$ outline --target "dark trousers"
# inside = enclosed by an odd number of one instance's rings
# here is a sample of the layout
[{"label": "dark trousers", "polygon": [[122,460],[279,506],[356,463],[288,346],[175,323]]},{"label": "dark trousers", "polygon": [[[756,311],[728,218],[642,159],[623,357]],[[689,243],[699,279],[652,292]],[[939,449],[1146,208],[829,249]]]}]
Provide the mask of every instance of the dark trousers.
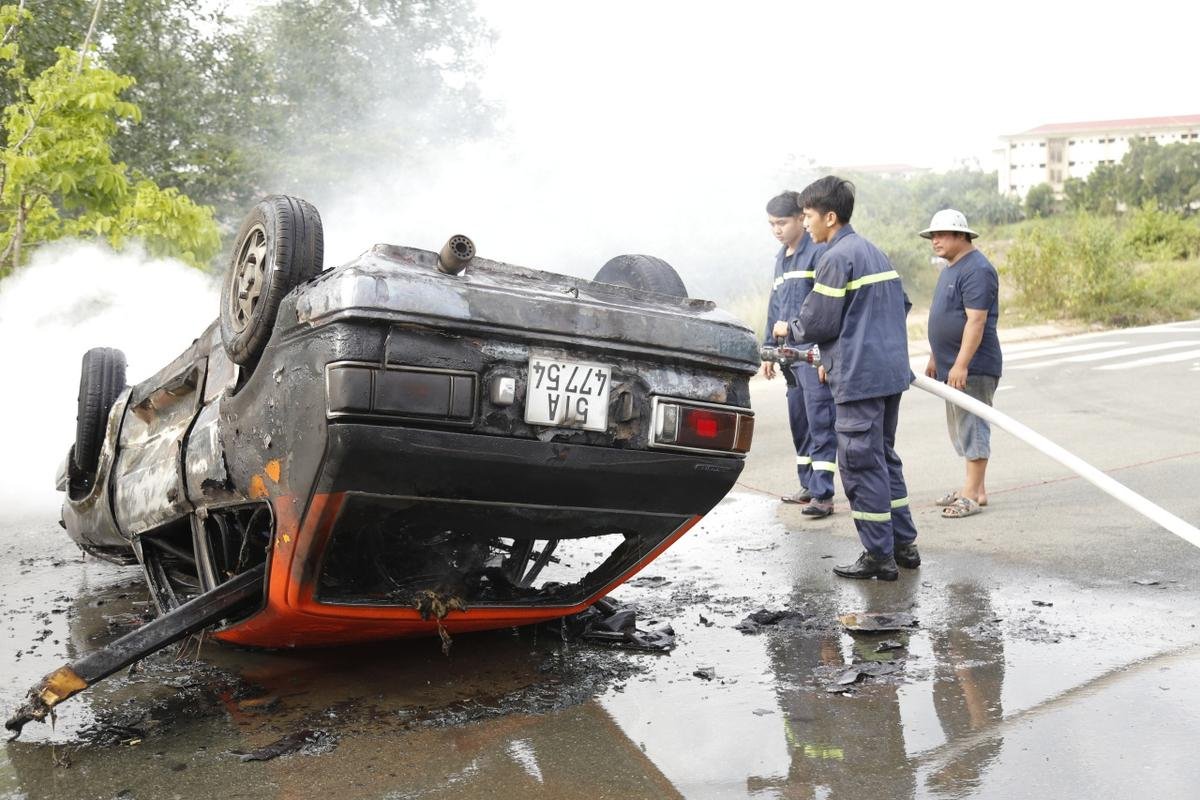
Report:
[{"label": "dark trousers", "polygon": [[807,365],[797,365],[796,370],[798,379],[803,389],[803,398],[808,424],[808,434],[804,455],[808,457],[811,473],[807,486],[815,499],[828,500],[834,496],[834,476],[837,469],[837,438],[835,430],[836,406],[829,385],[820,382],[817,369]]},{"label": "dark trousers", "polygon": [[[811,472],[811,458],[808,454],[809,426],[805,401],[804,388],[798,377],[800,365],[782,368],[791,372],[784,375],[787,383],[787,390],[786,394],[789,422],[796,455],[796,469],[800,486],[810,488]],[[812,369],[807,365],[802,366],[806,369]]]},{"label": "dark trousers", "polygon": [[872,398],[837,404],[835,425],[838,443],[837,457],[842,481],[860,539],[865,550],[876,556],[891,556],[896,546],[913,542],[918,535],[910,512],[907,490],[902,471],[902,463],[894,448],[901,394],[886,397]]}]

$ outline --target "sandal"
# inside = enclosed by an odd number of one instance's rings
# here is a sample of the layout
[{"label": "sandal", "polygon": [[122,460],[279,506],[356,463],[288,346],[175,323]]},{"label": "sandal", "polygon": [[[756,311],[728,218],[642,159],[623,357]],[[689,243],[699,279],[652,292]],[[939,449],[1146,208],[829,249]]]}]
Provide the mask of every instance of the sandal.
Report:
[{"label": "sandal", "polygon": [[952,490],[935,501],[935,505],[944,507],[953,505],[958,500],[960,496],[957,490]]},{"label": "sandal", "polygon": [[942,517],[953,519],[961,518],[981,513],[981,505],[975,501],[965,497],[960,496],[957,500],[942,509]]},{"label": "sandal", "polygon": [[[961,497],[956,489],[949,492],[936,500],[934,505],[945,507],[954,505]],[[983,507],[987,506],[987,501],[985,500],[977,504]]]}]

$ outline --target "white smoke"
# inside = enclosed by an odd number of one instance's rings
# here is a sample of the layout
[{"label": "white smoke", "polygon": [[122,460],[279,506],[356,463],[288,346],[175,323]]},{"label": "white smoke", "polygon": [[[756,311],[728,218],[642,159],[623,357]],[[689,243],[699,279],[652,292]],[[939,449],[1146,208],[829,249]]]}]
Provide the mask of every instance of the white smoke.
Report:
[{"label": "white smoke", "polygon": [[55,473],[74,439],[81,358],[88,349],[102,346],[120,348],[127,357],[127,380],[131,385],[147,378],[184,350],[218,314],[216,278],[173,260],[150,258],[135,250],[119,253],[95,244],[66,242],[40,248],[28,264],[0,283],[0,369],[5,371],[0,394],[0,464],[0,512],[6,516],[55,514],[62,497],[54,489]]},{"label": "white smoke", "polygon": [[699,175],[694,164],[664,160],[632,170],[619,170],[585,157],[571,163],[529,155],[500,137],[446,150],[427,166],[394,173],[383,167],[373,181],[347,186],[345,194],[307,197],[319,207],[324,223],[327,265],[343,264],[378,241],[438,250],[452,234],[466,234],[475,241],[481,257],[589,278],[610,258],[623,253],[644,253],[664,258],[678,270],[692,296],[725,301],[746,291],[747,284],[767,282],[776,245],[766,224],[765,202],[787,186],[779,182],[778,170],[734,161],[709,165]]}]

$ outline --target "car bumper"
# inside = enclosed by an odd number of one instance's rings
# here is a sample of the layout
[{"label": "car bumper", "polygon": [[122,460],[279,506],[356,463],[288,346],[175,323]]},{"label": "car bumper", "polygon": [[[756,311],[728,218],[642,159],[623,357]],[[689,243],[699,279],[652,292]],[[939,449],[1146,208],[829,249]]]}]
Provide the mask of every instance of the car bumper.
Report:
[{"label": "car bumper", "polygon": [[[535,623],[578,612],[631,577],[700,520],[730,489],[742,470],[742,458],[621,449],[359,423],[334,422],[328,425],[326,449],[310,499],[282,494],[272,498],[276,520],[263,609],[216,634],[225,641],[264,646],[308,646],[432,634],[441,627],[452,633]],[[516,587],[494,579],[497,542],[518,549],[524,540],[572,540],[588,545],[617,538],[616,551],[601,555],[572,582]],[[411,573],[398,566],[413,562]]]}]

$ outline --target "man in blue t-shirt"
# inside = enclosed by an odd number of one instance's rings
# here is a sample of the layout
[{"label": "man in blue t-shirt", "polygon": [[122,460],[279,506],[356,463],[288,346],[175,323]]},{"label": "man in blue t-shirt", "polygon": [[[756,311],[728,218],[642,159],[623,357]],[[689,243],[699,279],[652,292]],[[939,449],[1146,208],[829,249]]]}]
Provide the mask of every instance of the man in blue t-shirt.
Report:
[{"label": "man in blue t-shirt", "polygon": [[[972,242],[979,235],[969,228],[965,216],[957,210],[946,209],[935,213],[929,227],[919,234],[931,240],[934,253],[948,263],[939,276],[930,307],[928,330],[931,355],[924,373],[990,406],[1002,371],[1002,355],[997,334],[998,311],[998,272]],[[951,491],[937,501],[945,518],[960,518],[976,514],[988,503],[985,478],[990,452],[990,427],[986,421],[947,402],[946,413],[950,437],[958,455],[966,460],[965,478],[961,489]]]}]

